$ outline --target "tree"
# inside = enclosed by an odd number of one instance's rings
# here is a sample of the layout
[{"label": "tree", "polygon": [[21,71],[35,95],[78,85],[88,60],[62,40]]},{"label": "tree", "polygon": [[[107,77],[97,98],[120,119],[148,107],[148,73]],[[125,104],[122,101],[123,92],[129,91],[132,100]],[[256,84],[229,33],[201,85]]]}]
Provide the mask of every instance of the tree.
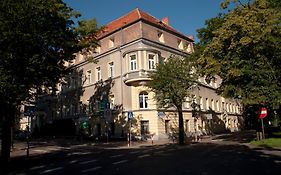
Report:
[{"label": "tree", "polygon": [[89,50],[84,48],[90,48],[96,46],[95,34],[99,31],[95,20],[81,22],[79,27],[75,28],[73,20],[81,15],[75,12],[61,0],[20,0],[3,0],[0,5],[0,98],[0,114],[2,126],[2,143],[1,158],[4,164],[8,161],[10,155],[11,133],[11,127],[13,123],[15,114],[19,105],[24,101],[31,100],[41,87],[49,88],[54,93],[56,84],[68,70],[65,66],[65,62],[73,59],[76,52],[81,51],[86,52]]},{"label": "tree", "polygon": [[[239,98],[245,104],[265,104],[274,106],[278,108],[280,106],[281,88],[281,20],[280,1],[272,0],[254,0],[244,4],[239,1],[237,6],[233,9],[230,9],[228,14],[225,14],[219,18],[215,18],[208,21],[221,21],[218,23],[207,23],[207,28],[199,30],[200,43],[202,48],[198,61],[202,69],[200,70],[208,77],[212,77],[217,74],[222,78],[222,83],[219,89],[219,93],[226,97]],[[228,5],[229,1],[225,1],[224,8]]]},{"label": "tree", "polygon": [[185,101],[186,97],[190,96],[191,89],[195,85],[197,81],[197,77],[192,67],[193,67],[189,59],[188,58],[184,58],[177,56],[170,56],[166,62],[160,63],[156,66],[156,71],[149,76],[152,80],[148,85],[155,93],[155,98],[159,106],[159,108],[164,107],[175,107],[178,113],[179,139],[179,144],[184,144],[184,134],[183,117],[182,106]]}]

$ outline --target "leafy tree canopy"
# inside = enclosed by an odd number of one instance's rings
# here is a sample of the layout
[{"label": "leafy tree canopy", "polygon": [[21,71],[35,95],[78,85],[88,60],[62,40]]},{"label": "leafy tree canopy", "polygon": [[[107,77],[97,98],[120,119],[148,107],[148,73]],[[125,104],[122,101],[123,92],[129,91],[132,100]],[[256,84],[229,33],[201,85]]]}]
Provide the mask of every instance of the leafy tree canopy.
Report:
[{"label": "leafy tree canopy", "polygon": [[94,36],[99,30],[95,20],[85,21],[80,22],[80,26],[75,27],[73,20],[81,15],[69,7],[61,0],[3,0],[0,5],[0,95],[0,102],[13,105],[17,105],[28,98],[32,89],[36,89],[42,85],[48,88],[53,86],[64,74],[66,70],[65,61],[69,61],[73,59],[75,53],[88,47],[96,45],[96,41],[92,36],[90,40],[88,35]]},{"label": "leafy tree canopy", "polygon": [[155,96],[158,103],[161,108],[167,106],[171,107],[181,108],[183,103],[186,97],[190,96],[191,88],[197,81],[197,77],[193,70],[190,60],[177,56],[170,56],[166,61],[158,64],[154,73],[150,76],[152,80],[149,84],[149,87],[155,92]]},{"label": "leafy tree canopy", "polygon": [[[275,0],[256,0],[245,3],[235,0],[233,1],[239,4],[227,14],[222,15],[207,21],[207,28],[198,30],[200,40],[198,53],[195,53],[201,57],[198,60],[201,70],[208,77],[212,77],[216,74],[220,76],[223,80],[219,90],[222,95],[229,97],[240,98],[246,104],[253,104],[268,103],[276,106],[280,106],[281,88],[281,46],[281,28],[280,21],[281,17],[280,2]],[[229,0],[223,4],[223,7],[227,7]]]},{"label": "leafy tree canopy", "polygon": [[175,107],[178,113],[179,131],[179,144],[184,144],[184,132],[183,119],[182,106],[185,101],[186,97],[190,96],[190,92],[192,87],[196,84],[197,80],[197,76],[193,68],[192,63],[189,58],[184,58],[177,56],[170,56],[167,61],[163,62],[157,65],[155,72],[150,75],[150,77],[152,80],[148,85],[155,93],[155,98],[158,103],[158,107]]}]

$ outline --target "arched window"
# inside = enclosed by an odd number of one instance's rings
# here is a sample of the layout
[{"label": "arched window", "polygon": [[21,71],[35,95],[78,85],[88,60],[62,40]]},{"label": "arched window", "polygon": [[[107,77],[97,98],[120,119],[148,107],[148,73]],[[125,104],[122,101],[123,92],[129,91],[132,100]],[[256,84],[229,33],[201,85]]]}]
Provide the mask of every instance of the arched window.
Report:
[{"label": "arched window", "polygon": [[148,108],[148,102],[147,104],[148,98],[148,93],[144,91],[142,91],[141,93],[140,91],[139,98],[139,107],[142,108]]}]

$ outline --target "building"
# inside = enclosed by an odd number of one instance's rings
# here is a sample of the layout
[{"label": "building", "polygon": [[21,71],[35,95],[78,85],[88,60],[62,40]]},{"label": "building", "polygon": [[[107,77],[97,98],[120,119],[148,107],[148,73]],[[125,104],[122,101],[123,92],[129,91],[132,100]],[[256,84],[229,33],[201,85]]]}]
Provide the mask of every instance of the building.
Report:
[{"label": "building", "polygon": [[[103,32],[98,35],[98,39],[100,46],[95,49],[92,54],[97,63],[91,62],[78,52],[75,60],[67,65],[72,68],[73,72],[65,77],[65,82],[59,85],[59,90],[56,117],[52,116],[53,119],[73,119],[78,129],[77,132],[83,131],[89,135],[98,136],[105,134],[109,134],[113,137],[124,137],[128,132],[132,132],[135,136],[144,137],[153,135],[155,139],[162,139],[169,138],[172,134],[177,132],[177,119],[175,110],[165,111],[158,109],[156,103],[153,99],[153,93],[145,86],[146,82],[150,80],[148,74],[154,70],[157,63],[166,59],[171,55],[185,56],[193,52],[194,39],[179,32],[169,25],[169,17],[160,20],[137,8],[129,13],[115,20],[108,24]],[[194,99],[188,99],[183,107],[184,111],[185,130],[188,135],[193,132],[200,131],[203,133],[218,132],[228,130],[233,131],[238,130],[241,124],[241,106],[236,100],[226,99],[216,94],[215,90],[220,84],[219,80],[208,83],[203,78],[199,78],[202,85],[194,90]],[[192,117],[192,112],[196,107],[198,112],[197,117]],[[133,119],[128,121],[128,117]],[[195,103],[198,105],[192,107]]]}]

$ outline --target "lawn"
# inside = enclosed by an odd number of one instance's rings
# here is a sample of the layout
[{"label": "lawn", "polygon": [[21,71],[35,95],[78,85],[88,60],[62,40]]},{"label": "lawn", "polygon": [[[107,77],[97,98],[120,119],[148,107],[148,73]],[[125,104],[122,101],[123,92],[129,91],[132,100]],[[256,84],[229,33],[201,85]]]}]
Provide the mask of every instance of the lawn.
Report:
[{"label": "lawn", "polygon": [[258,141],[254,140],[256,141],[251,141],[250,143],[255,145],[267,147],[277,147],[281,148],[281,132],[276,132],[275,134],[274,132],[271,138],[269,138],[262,140]]}]

